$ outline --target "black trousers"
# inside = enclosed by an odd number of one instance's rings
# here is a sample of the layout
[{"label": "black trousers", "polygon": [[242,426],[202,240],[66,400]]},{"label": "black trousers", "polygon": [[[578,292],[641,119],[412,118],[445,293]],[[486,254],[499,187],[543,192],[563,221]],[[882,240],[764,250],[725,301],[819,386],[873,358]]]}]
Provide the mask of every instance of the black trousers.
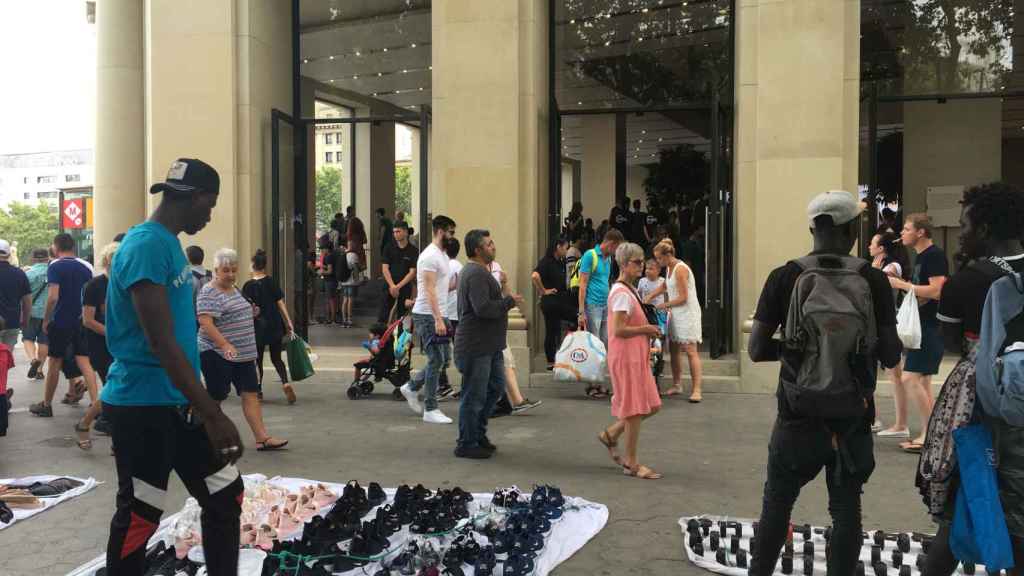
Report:
[{"label": "black trousers", "polygon": [[384,301],[378,316],[378,322],[388,324],[391,310],[395,305],[397,299],[397,306],[394,318],[397,319],[405,315],[409,310],[405,304],[405,300],[411,298],[413,285],[410,283],[403,287],[399,293],[399,298],[393,298],[385,283],[384,292]]},{"label": "black trousers", "polygon": [[237,572],[241,505],[244,483],[235,466],[226,463],[215,453],[201,424],[188,421],[184,407],[162,406],[115,406],[106,403],[103,409],[111,424],[118,480],[116,511],[111,523],[107,552],[107,574],[111,576],[143,576],[145,569],[146,543],[157,529],[162,515],[170,472],[174,470],[202,509],[201,521],[204,554],[210,576],[234,576]]},{"label": "black trousers", "polygon": [[[939,530],[934,539],[928,554],[925,565],[921,572],[921,576],[951,576],[959,563],[952,553],[949,543],[951,527],[949,523],[941,525]],[[1011,535],[1011,544],[1013,548],[1014,563],[1018,572],[1024,561],[1024,539]]]},{"label": "black trousers", "polygon": [[544,347],[547,361],[552,364],[555,360],[555,355],[561,343],[562,337],[562,322],[577,323],[578,305],[566,292],[542,297],[540,304],[545,324],[545,334]]},{"label": "black trousers", "polygon": [[265,349],[269,346],[270,352],[270,359],[283,385],[289,382],[287,368],[282,358],[284,346],[282,342],[283,336],[283,330],[262,330],[257,327],[256,334],[257,356],[256,364],[259,376],[259,386],[262,391],[262,387],[264,374],[263,361]]},{"label": "black trousers", "polygon": [[874,468],[873,441],[869,428],[849,435],[843,443],[845,450],[837,451],[832,446],[832,433],[820,425],[792,427],[777,420],[772,434],[758,535],[749,571],[750,576],[771,576],[787,538],[792,510],[802,487],[816,477],[824,467],[827,474],[826,480],[829,496],[829,511],[832,517],[833,529],[827,576],[850,576],[854,574],[862,543],[861,497],[863,484],[867,482]]}]

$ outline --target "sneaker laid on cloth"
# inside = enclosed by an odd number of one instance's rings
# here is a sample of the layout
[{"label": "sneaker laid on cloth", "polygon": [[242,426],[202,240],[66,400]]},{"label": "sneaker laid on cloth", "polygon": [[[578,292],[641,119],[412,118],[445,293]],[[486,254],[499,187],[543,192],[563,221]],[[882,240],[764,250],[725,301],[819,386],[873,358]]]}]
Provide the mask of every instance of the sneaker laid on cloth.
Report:
[{"label": "sneaker laid on cloth", "polygon": [[29,410],[33,415],[40,417],[53,417],[52,405],[47,405],[42,402],[41,402],[30,405]]},{"label": "sneaker laid on cloth", "polygon": [[902,438],[909,438],[909,429],[905,428],[900,430],[896,430],[891,428],[889,429],[882,430],[877,433],[877,437]]},{"label": "sneaker laid on cloth", "polygon": [[492,457],[493,452],[481,446],[475,447],[457,447],[454,451],[454,455],[459,458],[476,459],[487,459]]},{"label": "sneaker laid on cloth", "polygon": [[418,398],[417,392],[411,389],[409,383],[407,383],[399,388],[409,407],[415,414],[423,414],[423,407]]},{"label": "sneaker laid on cloth", "polygon": [[872,432],[876,433],[884,429],[884,425],[880,419],[876,419],[873,424],[871,428]]},{"label": "sneaker laid on cloth", "polygon": [[442,424],[451,424],[453,421],[445,415],[438,409],[423,412],[423,420],[425,423]]},{"label": "sneaker laid on cloth", "polygon": [[542,401],[538,400],[536,401],[532,401],[525,397],[522,403],[513,407],[512,412],[513,415],[520,414],[529,410],[537,407],[541,405]]}]

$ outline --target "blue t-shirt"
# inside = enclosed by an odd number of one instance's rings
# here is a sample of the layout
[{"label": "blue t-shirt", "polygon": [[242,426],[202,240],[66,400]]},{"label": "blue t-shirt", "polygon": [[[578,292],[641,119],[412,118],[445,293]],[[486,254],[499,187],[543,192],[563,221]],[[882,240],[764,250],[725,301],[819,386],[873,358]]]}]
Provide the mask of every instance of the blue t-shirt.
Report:
[{"label": "blue t-shirt", "polygon": [[29,283],[33,299],[31,314],[31,318],[42,319],[44,315],[47,297],[48,271],[48,264],[44,263],[36,263],[26,273]]},{"label": "blue t-shirt", "polygon": [[[580,266],[580,272],[589,274],[585,304],[599,306],[607,306],[607,302],[610,284],[609,277],[611,270],[611,257],[603,257],[596,248],[586,252],[582,258]],[[595,257],[597,260],[595,268]]]},{"label": "blue t-shirt", "polygon": [[89,268],[73,257],[63,257],[51,263],[47,271],[47,282],[51,285],[55,284],[59,286],[59,294],[51,322],[54,327],[65,329],[73,328],[81,325],[82,307],[82,292],[85,285],[93,276]]},{"label": "blue t-shirt", "polygon": [[148,344],[133,305],[130,289],[139,282],[148,281],[166,288],[169,301],[175,339],[199,376],[199,360],[196,317],[192,294],[191,270],[178,238],[159,223],[146,222],[129,229],[112,262],[106,305],[106,341],[114,361],[109,371],[109,377],[100,398],[107,404],[142,406],[187,404],[186,398],[172,383]]}]

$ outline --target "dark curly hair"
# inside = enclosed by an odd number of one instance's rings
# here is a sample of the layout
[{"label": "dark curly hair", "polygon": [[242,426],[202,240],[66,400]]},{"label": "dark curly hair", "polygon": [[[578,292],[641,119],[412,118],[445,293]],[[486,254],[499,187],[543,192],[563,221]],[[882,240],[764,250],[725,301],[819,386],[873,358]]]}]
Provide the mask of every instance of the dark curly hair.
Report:
[{"label": "dark curly hair", "polygon": [[990,236],[997,240],[1007,240],[1020,239],[1024,234],[1024,191],[1017,187],[1004,182],[993,182],[972,187],[965,190],[961,203],[965,208],[970,206],[970,217],[973,223],[984,224],[987,228]]}]

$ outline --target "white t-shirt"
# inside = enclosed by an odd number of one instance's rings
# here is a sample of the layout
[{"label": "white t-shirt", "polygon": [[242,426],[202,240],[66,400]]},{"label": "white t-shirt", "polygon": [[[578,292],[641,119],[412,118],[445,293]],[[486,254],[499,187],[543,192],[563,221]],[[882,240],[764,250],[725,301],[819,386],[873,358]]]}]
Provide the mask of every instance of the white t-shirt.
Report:
[{"label": "white t-shirt", "polygon": [[[649,280],[646,276],[640,279],[637,290],[642,300],[646,299],[648,295],[652,293],[666,282],[664,278],[659,277],[653,281]],[[658,298],[658,302],[664,302],[667,302],[667,293],[663,293]],[[653,305],[657,302],[652,302]]]},{"label": "white t-shirt", "polygon": [[418,257],[416,268],[417,282],[417,296],[412,310],[414,314],[429,315],[433,314],[428,298],[425,279],[427,272],[433,272],[435,276],[435,292],[439,309],[443,314],[447,307],[450,272],[448,256],[432,242]]},{"label": "white t-shirt", "polygon": [[450,275],[449,279],[450,285],[450,289],[448,293],[448,300],[446,309],[444,311],[445,318],[455,321],[458,321],[458,306],[457,289],[459,277],[464,265],[456,259],[450,259],[449,264],[449,271]]},{"label": "white t-shirt", "polygon": [[501,285],[501,274],[503,270],[500,264],[496,261],[492,261],[490,265],[490,271],[493,277],[498,284]]},{"label": "white t-shirt", "polygon": [[346,281],[340,284],[344,286],[357,286],[363,282],[363,272],[360,267],[360,260],[358,254],[354,252],[348,252],[346,255],[347,264],[351,273],[349,279]]},{"label": "white t-shirt", "polygon": [[628,289],[617,289],[610,297],[609,306],[613,312],[626,312],[628,315],[632,313],[636,298]]}]

